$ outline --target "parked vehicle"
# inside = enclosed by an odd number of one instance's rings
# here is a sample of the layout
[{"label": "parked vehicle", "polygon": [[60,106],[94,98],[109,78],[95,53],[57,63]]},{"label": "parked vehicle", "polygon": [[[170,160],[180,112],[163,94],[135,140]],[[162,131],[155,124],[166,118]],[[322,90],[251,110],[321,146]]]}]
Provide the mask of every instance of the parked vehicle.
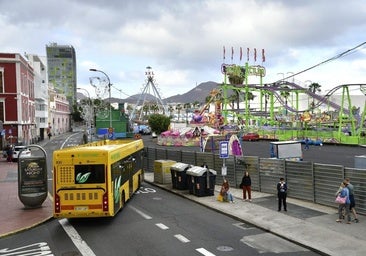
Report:
[{"label": "parked vehicle", "polygon": [[13,152],[13,157],[12,155],[13,162],[14,162],[18,161],[19,155],[21,152],[21,157],[29,157],[31,156],[31,152],[30,149],[25,146],[15,146]]},{"label": "parked vehicle", "polygon": [[303,159],[303,154],[302,149],[301,142],[297,141],[277,141],[275,142],[270,142],[270,156],[273,158],[291,160],[302,161]]},{"label": "parked vehicle", "polygon": [[242,138],[243,141],[258,141],[259,139],[259,134],[257,133],[247,133],[243,135]]}]

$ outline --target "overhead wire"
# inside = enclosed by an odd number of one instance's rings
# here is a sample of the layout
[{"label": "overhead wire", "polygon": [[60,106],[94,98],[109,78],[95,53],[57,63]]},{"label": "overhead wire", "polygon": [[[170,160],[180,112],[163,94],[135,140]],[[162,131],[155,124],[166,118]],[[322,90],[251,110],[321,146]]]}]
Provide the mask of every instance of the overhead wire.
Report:
[{"label": "overhead wire", "polygon": [[287,77],[285,77],[275,82],[286,80],[295,76],[303,73],[320,66],[327,63],[335,60],[346,56],[351,54],[359,50],[359,48],[360,48],[366,44],[366,41],[362,43],[337,55],[319,63],[303,70],[293,74]]}]

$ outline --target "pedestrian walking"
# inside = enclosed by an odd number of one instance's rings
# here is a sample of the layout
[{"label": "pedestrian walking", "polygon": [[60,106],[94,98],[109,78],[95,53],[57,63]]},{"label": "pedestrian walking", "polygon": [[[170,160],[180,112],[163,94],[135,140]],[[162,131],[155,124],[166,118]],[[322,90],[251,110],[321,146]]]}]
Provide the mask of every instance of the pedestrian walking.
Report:
[{"label": "pedestrian walking", "polygon": [[304,149],[307,150],[309,150],[309,146],[310,140],[307,136],[305,139],[305,145]]},{"label": "pedestrian walking", "polygon": [[13,147],[12,145],[8,145],[8,146],[6,150],[7,154],[7,160],[8,162],[12,162],[13,160],[13,150],[14,152]]},{"label": "pedestrian walking", "polygon": [[281,177],[279,182],[277,183],[277,187],[278,205],[278,211],[282,211],[281,210],[283,204],[284,211],[287,211],[287,202],[286,204],[287,190],[288,188],[284,178]]},{"label": "pedestrian walking", "polygon": [[251,178],[248,171],[247,170],[242,178],[242,180],[240,185],[240,189],[241,187],[243,191],[243,200],[247,201],[247,194],[248,196],[248,200],[251,201]]},{"label": "pedestrian walking", "polygon": [[[341,185],[342,188],[340,192],[339,191],[339,195],[341,198],[345,198],[345,199],[344,203],[340,203],[338,207],[338,218],[335,222],[342,223],[342,218],[346,219],[347,217],[347,224],[351,224],[350,207],[349,191],[347,187],[347,185],[348,185],[346,180],[345,179]],[[343,210],[345,213],[344,218],[343,215]]]},{"label": "pedestrian walking", "polygon": [[350,207],[350,213],[351,211],[354,217],[354,222],[357,223],[359,222],[357,214],[355,207],[356,205],[354,197],[354,187],[350,182],[350,178],[347,178],[345,179],[347,183],[347,187],[349,191]]}]

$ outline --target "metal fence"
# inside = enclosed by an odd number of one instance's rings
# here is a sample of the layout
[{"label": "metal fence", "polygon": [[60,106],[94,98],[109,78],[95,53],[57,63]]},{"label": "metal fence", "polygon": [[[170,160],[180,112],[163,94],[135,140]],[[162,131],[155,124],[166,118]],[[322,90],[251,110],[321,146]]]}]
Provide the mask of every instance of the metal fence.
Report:
[{"label": "metal fence", "polygon": [[[288,193],[289,197],[308,201],[332,207],[336,207],[335,201],[335,194],[344,178],[349,177],[354,187],[354,194],[358,213],[366,214],[366,169],[362,169],[350,168],[338,165],[322,164],[303,161],[287,161],[278,159],[262,158],[254,156],[249,156],[239,157],[231,156],[224,161],[227,168],[227,173],[226,177],[231,185],[239,188],[244,171],[248,171],[252,180],[252,190],[267,193],[276,193],[276,185],[280,177],[285,177],[289,188]],[[200,166],[204,163],[217,172],[216,181],[216,185],[221,185],[223,180],[221,171],[224,159],[219,158],[219,154],[188,151],[170,148],[168,149],[162,149],[145,147],[144,165],[144,169],[149,172],[154,172],[154,160],[172,160],[193,165]]]}]

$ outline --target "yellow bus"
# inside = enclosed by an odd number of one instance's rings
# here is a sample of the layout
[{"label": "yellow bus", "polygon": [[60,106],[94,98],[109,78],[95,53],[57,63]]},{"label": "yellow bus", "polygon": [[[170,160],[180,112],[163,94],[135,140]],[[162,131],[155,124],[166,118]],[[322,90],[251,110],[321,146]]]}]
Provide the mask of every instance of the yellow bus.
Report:
[{"label": "yellow bus", "polygon": [[124,205],[140,187],[142,180],[143,182],[142,154],[144,147],[143,142],[140,138],[139,140],[105,140],[54,151],[53,156],[53,182],[54,210],[53,214],[55,218],[100,217],[114,216]]}]

